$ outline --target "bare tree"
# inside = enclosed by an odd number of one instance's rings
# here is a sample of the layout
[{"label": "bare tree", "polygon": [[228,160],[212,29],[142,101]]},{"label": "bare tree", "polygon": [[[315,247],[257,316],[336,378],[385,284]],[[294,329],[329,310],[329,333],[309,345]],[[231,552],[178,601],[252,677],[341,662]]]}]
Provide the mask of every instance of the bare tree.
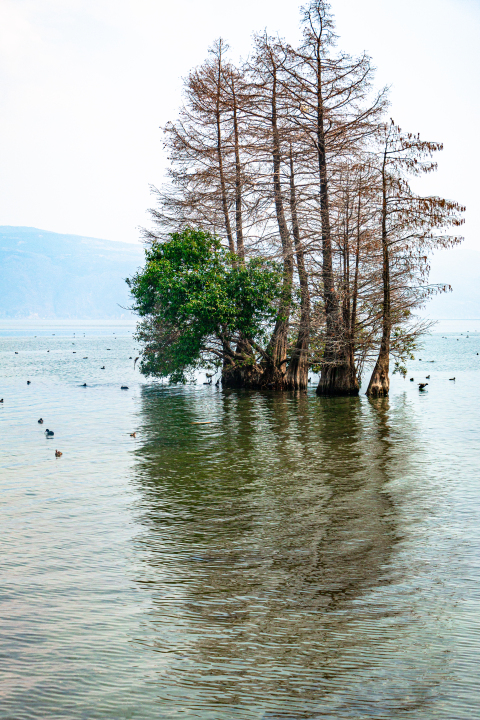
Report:
[{"label": "bare tree", "polygon": [[337,50],[334,23],[327,1],[311,0],[303,10],[303,39],[298,49],[266,33],[256,36],[251,59],[235,65],[226,57],[228,47],[222,39],[215,42],[206,61],[190,73],[184,84],[184,103],[177,120],[164,128],[170,162],[169,183],[155,192],[159,204],[151,211],[155,226],[145,234],[148,243],[163,243],[173,231],[197,227],[219,238],[234,269],[243,270],[253,258],[281,267],[281,287],[273,320],[270,314],[260,336],[248,337],[239,331],[219,331],[209,351],[223,366],[223,383],[228,386],[303,390],[307,385],[309,368],[321,372],[318,395],[353,395],[359,392],[359,379],[367,364],[377,361],[367,394],[388,394],[390,355],[401,358],[426,326],[412,320],[414,310],[437,288],[428,285],[428,251],[438,247],[448,247],[461,240],[441,233],[450,225],[460,225],[462,208],[451,201],[414,195],[407,176],[436,169],[429,157],[442,146],[423,142],[416,136],[404,135],[392,124],[385,124],[386,92],[372,92],[373,68],[366,54],[356,58]]},{"label": "bare tree", "polygon": [[408,181],[408,175],[417,175],[434,171],[437,165],[429,158],[443,147],[440,143],[422,141],[418,135],[404,134],[392,121],[381,129],[381,147],[378,159],[378,173],[381,185],[379,214],[382,257],[382,330],[379,354],[367,390],[367,396],[386,396],[389,391],[389,369],[392,328],[394,321],[392,302],[392,260],[397,266],[401,264],[400,285],[404,299],[402,310],[408,316],[412,308],[422,303],[427,295],[436,289],[425,284],[428,274],[428,252],[435,248],[448,248],[462,241],[461,237],[446,235],[441,232],[447,227],[459,227],[463,222],[462,213],[465,209],[457,203],[437,197],[422,197],[413,192]]},{"label": "bare tree", "polygon": [[301,122],[305,136],[313,147],[316,156],[320,213],[323,293],[326,330],[320,381],[317,390],[318,394],[348,395],[358,393],[359,387],[354,364],[348,349],[348,333],[345,327],[335,281],[331,219],[331,185],[334,180],[334,167],[340,157],[345,157],[357,151],[360,144],[374,132],[385,103],[384,93],[377,94],[371,103],[367,103],[372,77],[372,68],[368,57],[352,58],[344,53],[333,53],[336,38],[329,6],[324,0],[313,0],[304,9],[304,39],[301,48],[293,53],[298,61],[291,64],[290,88],[301,110]]}]

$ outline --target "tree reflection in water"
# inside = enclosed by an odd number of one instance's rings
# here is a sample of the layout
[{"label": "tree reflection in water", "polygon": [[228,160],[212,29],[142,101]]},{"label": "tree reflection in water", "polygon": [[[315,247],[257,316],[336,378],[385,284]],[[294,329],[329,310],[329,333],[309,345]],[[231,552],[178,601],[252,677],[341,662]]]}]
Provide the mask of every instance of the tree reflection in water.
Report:
[{"label": "tree reflection in water", "polygon": [[142,446],[138,449],[136,479],[141,491],[140,520],[143,531],[137,538],[138,580],[150,590],[152,601],[144,637],[136,639],[159,653],[157,682],[162,706],[191,717],[226,718],[404,717],[405,712],[415,710],[428,717],[429,696],[445,670],[442,647],[426,647],[425,637],[435,633],[434,619],[422,613],[414,579],[415,558],[408,559],[401,551],[404,521],[400,495],[392,496],[390,485],[409,472],[418,455],[417,431],[402,398],[391,408],[387,398],[373,401],[357,398],[320,399],[300,394],[269,394],[184,388],[176,389],[145,388],[142,409]]}]

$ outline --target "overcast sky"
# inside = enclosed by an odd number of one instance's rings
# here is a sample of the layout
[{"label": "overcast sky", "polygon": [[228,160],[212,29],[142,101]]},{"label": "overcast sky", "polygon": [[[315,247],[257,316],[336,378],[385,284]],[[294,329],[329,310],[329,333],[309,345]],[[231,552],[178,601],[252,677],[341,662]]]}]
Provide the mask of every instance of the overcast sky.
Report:
[{"label": "overcast sky", "polygon": [[[181,77],[203,60],[212,41],[221,34],[237,55],[247,55],[252,32],[266,28],[294,42],[299,38],[299,3],[294,0],[196,0],[0,0],[0,225],[21,225],[68,233],[135,242],[139,236],[138,226],[148,225],[149,184],[160,184],[165,167],[160,126],[174,117],[180,101]],[[444,141],[445,151],[439,156],[440,172],[426,180],[425,191],[443,195],[467,204],[466,245],[480,250],[479,149],[480,107],[480,0],[331,0],[342,48],[353,53],[365,50],[373,57],[379,85],[391,84],[392,116],[404,130],[419,131],[424,139]]]}]

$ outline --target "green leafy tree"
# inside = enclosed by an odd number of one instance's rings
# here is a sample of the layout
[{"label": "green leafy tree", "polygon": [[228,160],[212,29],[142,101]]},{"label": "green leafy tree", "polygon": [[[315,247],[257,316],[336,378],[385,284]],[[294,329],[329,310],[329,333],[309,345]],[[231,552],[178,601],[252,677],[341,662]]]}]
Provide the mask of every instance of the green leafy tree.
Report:
[{"label": "green leafy tree", "polygon": [[139,325],[136,337],[144,346],[140,369],[146,376],[169,377],[172,382],[184,382],[197,369],[207,369],[220,366],[227,372],[246,363],[255,364],[256,358],[250,354],[246,356],[236,349],[241,338],[247,338],[259,357],[263,358],[266,352],[263,348],[269,336],[281,293],[281,273],[275,263],[256,258],[244,264],[222,246],[218,238],[199,229],[186,228],[182,232],[172,233],[168,241],[154,244],[147,250],[145,267],[127,281],[134,299],[133,309],[143,319]]}]

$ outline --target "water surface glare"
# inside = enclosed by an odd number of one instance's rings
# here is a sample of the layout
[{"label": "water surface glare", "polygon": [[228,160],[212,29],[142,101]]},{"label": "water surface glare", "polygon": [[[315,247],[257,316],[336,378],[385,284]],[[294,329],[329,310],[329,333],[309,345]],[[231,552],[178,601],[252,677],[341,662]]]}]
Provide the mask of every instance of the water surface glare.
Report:
[{"label": "water surface glare", "polygon": [[[430,336],[405,381],[395,378],[390,399],[370,402],[366,398],[318,399],[311,388],[307,395],[225,391],[202,384],[174,388],[143,380],[133,366],[136,345],[129,334],[80,337],[78,333],[0,338],[0,386],[1,556],[0,719],[5,720],[149,719],[252,720],[377,719],[470,720],[479,714],[478,667],[480,660],[480,472],[479,332]],[[416,384],[429,375],[427,392],[420,393]],[[53,440],[44,437],[47,426],[55,432]]]}]

